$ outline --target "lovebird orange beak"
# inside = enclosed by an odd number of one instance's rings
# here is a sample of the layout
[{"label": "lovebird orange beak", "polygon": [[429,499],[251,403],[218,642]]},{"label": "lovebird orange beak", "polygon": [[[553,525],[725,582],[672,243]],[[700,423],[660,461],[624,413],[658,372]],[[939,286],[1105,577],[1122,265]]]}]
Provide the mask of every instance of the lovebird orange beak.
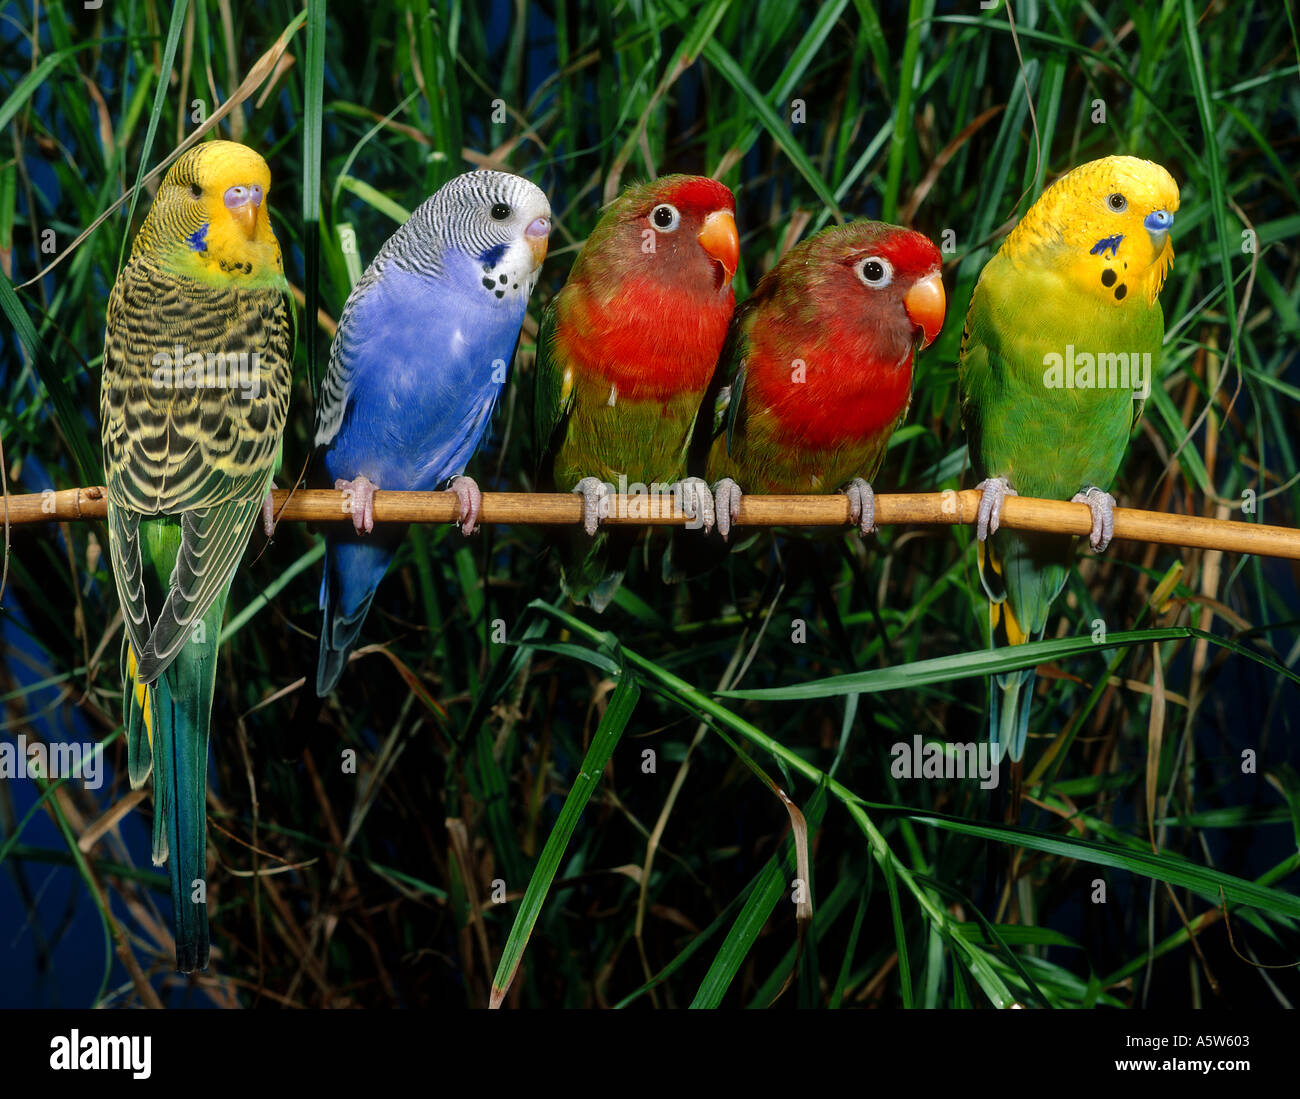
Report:
[{"label": "lovebird orange beak", "polygon": [[933,342],[942,328],[946,311],[946,298],[941,275],[937,272],[915,283],[904,297],[904,307],[910,320],[923,331],[922,349]]},{"label": "lovebird orange beak", "polygon": [[721,265],[724,271],[724,286],[729,284],[738,267],[739,257],[739,242],[737,228],[732,214],[726,210],[717,210],[708,215],[697,239],[704,250],[710,257]]}]

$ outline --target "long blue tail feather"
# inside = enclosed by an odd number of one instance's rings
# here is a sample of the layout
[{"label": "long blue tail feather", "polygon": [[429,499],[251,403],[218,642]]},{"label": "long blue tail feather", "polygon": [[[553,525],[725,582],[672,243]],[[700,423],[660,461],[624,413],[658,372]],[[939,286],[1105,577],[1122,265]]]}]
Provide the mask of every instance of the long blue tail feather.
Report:
[{"label": "long blue tail feather", "polygon": [[316,688],[318,697],[325,697],[337,686],[354,648],[378,586],[392,560],[401,532],[378,532],[364,539],[349,536],[328,538],[320,595],[320,608],[322,612],[322,631],[320,636]]}]

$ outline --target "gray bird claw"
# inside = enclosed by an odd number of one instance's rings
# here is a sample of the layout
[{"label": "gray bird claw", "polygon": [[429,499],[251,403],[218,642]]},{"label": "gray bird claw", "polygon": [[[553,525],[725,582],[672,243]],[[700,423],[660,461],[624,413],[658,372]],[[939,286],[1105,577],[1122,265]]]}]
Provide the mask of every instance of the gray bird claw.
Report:
[{"label": "gray bird claw", "polygon": [[1002,505],[1006,497],[1018,495],[1005,477],[993,477],[980,482],[976,487],[982,494],[978,511],[977,536],[980,541],[986,540],[988,536],[999,529]]},{"label": "gray bird claw", "polygon": [[1114,520],[1113,511],[1117,501],[1112,495],[1095,486],[1090,486],[1085,490],[1075,495],[1070,502],[1083,503],[1088,506],[1091,514],[1092,524],[1089,541],[1093,550],[1100,553],[1106,549],[1114,535]]},{"label": "gray bird claw", "polygon": [[874,493],[870,484],[864,478],[854,478],[844,490],[849,500],[850,522],[858,525],[862,536],[866,536],[875,530],[874,515]]},{"label": "gray bird claw", "polygon": [[344,493],[344,511],[350,513],[356,533],[360,535],[373,532],[374,525],[373,498],[376,486],[362,474],[350,481],[342,479],[335,480],[334,488]]},{"label": "gray bird claw", "polygon": [[714,486],[714,505],[717,530],[726,542],[733,524],[738,519],[740,503],[743,494],[739,485],[730,478],[723,478]]},{"label": "gray bird claw", "polygon": [[596,477],[583,477],[572,490],[583,497],[583,528],[589,536],[594,537],[602,520],[609,516],[611,486]]},{"label": "gray bird claw", "polygon": [[477,484],[472,478],[465,476],[456,476],[447,489],[455,494],[459,502],[459,524],[462,535],[469,536],[475,531],[480,516],[482,503],[482,494]]},{"label": "gray bird claw", "polygon": [[264,531],[267,537],[272,538],[275,532],[276,522],[272,496],[269,488],[262,503],[262,516]]},{"label": "gray bird claw", "polygon": [[694,530],[702,528],[706,534],[711,531],[715,523],[714,497],[706,482],[699,477],[689,477],[678,483],[681,508],[688,520],[685,528]]}]

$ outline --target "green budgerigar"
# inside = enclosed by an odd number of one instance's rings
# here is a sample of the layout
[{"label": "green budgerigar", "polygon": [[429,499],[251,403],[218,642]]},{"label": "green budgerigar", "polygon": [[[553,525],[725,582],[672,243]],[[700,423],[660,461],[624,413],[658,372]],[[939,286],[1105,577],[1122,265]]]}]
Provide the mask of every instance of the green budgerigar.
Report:
[{"label": "green budgerigar", "polygon": [[[1042,638],[1051,605],[1066,583],[1076,544],[1072,536],[998,530],[1002,504],[1007,495],[1068,499],[1087,504],[1092,514],[1091,546],[1100,553],[1112,539],[1114,499],[1109,493],[1146,395],[1157,378],[1165,323],[1157,297],[1174,258],[1169,232],[1179,205],[1178,185],[1162,166],[1128,156],[1113,156],[1083,164],[1057,180],[1043,193],[982,271],[970,303],[961,347],[959,373],[970,454],[982,495],[978,521],[981,578],[990,602],[991,643],[1016,645]],[[1024,753],[1035,673],[1030,667],[990,679],[990,735],[992,744],[1018,762]]]},{"label": "green budgerigar", "polygon": [[279,455],[290,390],[294,322],[280,253],[267,213],[270,172],[261,155],[238,143],[213,140],[184,153],[166,173],[109,298],[101,398],[101,430],[108,495],[109,551],[126,630],[123,649],[124,709],[131,786],[139,787],[154,772],[153,861],[170,865],[178,971],[205,969],[209,958],[205,857],[206,766],[218,643],[229,585],[260,513],[270,528],[269,491]]}]

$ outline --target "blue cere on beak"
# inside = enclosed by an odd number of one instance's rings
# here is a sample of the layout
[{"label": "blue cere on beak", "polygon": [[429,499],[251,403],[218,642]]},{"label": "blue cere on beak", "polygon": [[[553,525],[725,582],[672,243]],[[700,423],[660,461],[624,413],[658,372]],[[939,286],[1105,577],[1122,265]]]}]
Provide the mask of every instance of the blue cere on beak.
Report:
[{"label": "blue cere on beak", "polygon": [[1163,234],[1170,229],[1174,221],[1174,214],[1164,209],[1158,209],[1149,213],[1144,220],[1144,224],[1147,230],[1153,235]]}]

